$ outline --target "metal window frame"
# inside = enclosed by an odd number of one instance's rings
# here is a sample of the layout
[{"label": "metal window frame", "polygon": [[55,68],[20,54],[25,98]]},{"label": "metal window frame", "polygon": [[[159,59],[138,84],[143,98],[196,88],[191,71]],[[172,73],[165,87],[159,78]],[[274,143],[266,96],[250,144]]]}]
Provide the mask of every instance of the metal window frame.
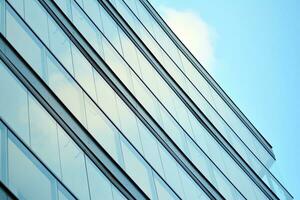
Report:
[{"label": "metal window frame", "polygon": [[6,195],[6,200],[16,200],[18,199],[10,189],[8,189],[8,188],[1,180],[0,182],[0,194],[3,193],[1,194]]}]

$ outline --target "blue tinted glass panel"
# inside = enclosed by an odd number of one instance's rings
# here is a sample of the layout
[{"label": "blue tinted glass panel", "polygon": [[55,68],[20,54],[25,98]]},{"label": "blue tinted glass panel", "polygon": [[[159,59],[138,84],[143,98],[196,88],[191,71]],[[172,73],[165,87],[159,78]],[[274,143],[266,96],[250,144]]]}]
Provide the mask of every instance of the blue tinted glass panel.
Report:
[{"label": "blue tinted glass panel", "polygon": [[8,181],[9,187],[14,193],[18,197],[22,199],[39,200],[43,199],[44,200],[49,200],[54,199],[53,189],[54,179],[50,180],[48,175],[45,174],[46,172],[37,166],[37,162],[33,162],[33,157],[18,145],[10,138],[8,141]]},{"label": "blue tinted glass panel", "polygon": [[[24,9],[25,11],[24,6],[24,0],[7,0],[15,9],[23,18],[25,14],[23,13],[25,13]],[[2,0],[3,2],[5,1],[3,0]]]},{"label": "blue tinted glass panel", "polygon": [[117,102],[120,120],[121,122],[121,128],[124,134],[125,132],[126,136],[140,152],[142,152],[141,140],[140,138],[139,131],[137,125],[137,121],[136,117],[133,113],[121,99],[117,95]]},{"label": "blue tinted glass panel", "polygon": [[112,192],[113,190],[113,199],[116,200],[126,200],[126,198],[121,194],[119,190],[117,190],[114,186]]},{"label": "blue tinted glass panel", "polygon": [[40,74],[43,75],[45,74],[43,66],[42,58],[43,50],[41,45],[38,41],[28,29],[21,21],[21,20],[17,18],[16,14],[12,11],[10,7],[7,6],[6,13],[6,37],[8,40],[14,47],[30,65],[32,67]]},{"label": "blue tinted glass panel", "polygon": [[63,32],[57,24],[50,18],[48,19],[49,27],[50,47],[50,48],[54,53],[57,57],[60,62],[64,65],[71,74],[74,74],[73,70],[73,66],[71,52],[71,46],[70,42],[68,38]]},{"label": "blue tinted glass panel", "polygon": [[43,160],[47,165],[51,169],[60,177],[61,175],[60,168],[59,153],[57,133],[56,123],[44,109],[40,105],[30,94],[29,99],[29,107],[30,125],[31,147]]},{"label": "blue tinted glass panel", "polygon": [[[18,83],[16,78],[12,76],[10,71],[5,67],[0,60],[0,92],[1,96],[0,101],[0,115],[13,129],[19,133],[19,135],[24,141],[29,142],[29,130],[28,111],[28,107],[27,105],[28,101],[27,97],[27,93],[24,87]],[[12,106],[14,109],[13,111],[11,110]]]},{"label": "blue tinted glass panel", "polygon": [[48,75],[48,83],[49,85],[55,93],[65,104],[80,121],[84,124],[86,123],[83,98],[83,93],[79,86],[75,84],[74,80],[67,74],[53,57],[52,57],[49,53],[47,57]]},{"label": "blue tinted glass panel", "polygon": [[119,36],[119,32],[118,27],[116,24],[106,12],[106,10],[105,12],[101,6],[100,8],[101,17],[102,21],[104,30],[104,33],[110,40],[118,50],[120,52],[122,52],[121,44]]},{"label": "blue tinted glass panel", "polygon": [[1,120],[0,122],[0,179],[4,184],[6,181],[6,176],[5,178],[6,172],[6,160],[7,154],[6,149],[7,144],[6,146],[7,141],[6,136],[7,135],[6,130],[7,132],[6,128],[2,122]]},{"label": "blue tinted glass panel", "polygon": [[122,146],[122,150],[124,157],[125,168],[127,173],[132,177],[141,188],[144,188],[144,190],[149,197],[155,198],[155,197],[151,190],[152,188],[152,184],[150,178],[150,172],[143,161],[137,157],[126,141],[122,141],[121,146]]},{"label": "blue tinted glass panel", "polygon": [[36,2],[36,0],[25,0],[25,20],[30,23],[31,26],[35,33],[48,45],[49,45],[48,32],[48,25],[47,14],[43,9],[41,5]]},{"label": "blue tinted glass panel", "polygon": [[71,194],[67,192],[65,188],[64,188],[60,185],[58,185],[58,200],[74,200],[76,199],[72,196],[71,195]]},{"label": "blue tinted glass panel", "polygon": [[179,196],[184,197],[183,187],[180,179],[178,165],[171,157],[166,151],[166,150],[161,147],[160,150],[161,158],[163,166],[165,173],[165,178],[168,182],[175,190],[178,194]]},{"label": "blue tinted glass panel", "polygon": [[91,65],[85,58],[77,48],[73,45],[72,46],[73,61],[74,67],[74,71],[75,77],[76,79],[79,83],[91,97],[92,99],[96,100],[96,93],[95,84],[94,80],[93,69]]},{"label": "blue tinted glass panel", "polygon": [[120,127],[120,123],[117,105],[116,100],[116,95],[114,91],[112,90],[108,84],[100,75],[95,73],[95,78],[97,93],[98,100],[98,104],[104,112],[109,114],[110,119],[119,127]]},{"label": "blue tinted glass panel", "polygon": [[170,190],[170,189],[166,187],[166,186],[163,182],[159,177],[155,176],[154,179],[157,192],[158,195],[158,199],[163,200],[167,200],[180,199],[171,191]]},{"label": "blue tinted glass panel", "polygon": [[93,136],[106,150],[117,162],[120,158],[120,154],[118,148],[119,147],[116,132],[115,134],[116,129],[113,126],[105,117],[91,100],[87,98],[85,98],[86,109],[87,121],[87,125],[88,129]]},{"label": "blue tinted glass panel", "polygon": [[164,174],[163,169],[160,157],[160,155],[158,147],[158,142],[156,138],[152,135],[142,122],[139,121],[138,125],[139,127],[141,140],[143,148],[143,152],[145,157],[151,164],[156,170],[160,174]]},{"label": "blue tinted glass panel", "polygon": [[62,128],[58,128],[58,137],[59,141],[60,153],[62,173],[62,178],[65,183],[74,193],[79,199],[89,199],[89,195],[87,177],[85,163],[85,157],[82,151],[74,143],[68,135],[64,132]]},{"label": "blue tinted glass panel", "polygon": [[105,199],[106,200],[113,200],[112,188],[111,184],[108,180],[90,160],[87,160],[87,169],[88,173],[90,190],[91,194],[91,200]]}]

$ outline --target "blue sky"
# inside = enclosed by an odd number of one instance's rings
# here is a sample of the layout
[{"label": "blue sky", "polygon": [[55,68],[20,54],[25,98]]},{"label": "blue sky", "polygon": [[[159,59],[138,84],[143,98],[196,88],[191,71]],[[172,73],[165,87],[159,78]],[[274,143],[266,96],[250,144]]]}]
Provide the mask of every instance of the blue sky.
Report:
[{"label": "blue sky", "polygon": [[298,126],[300,122],[300,21],[300,1],[294,0],[281,1],[277,0],[266,0],[262,1],[256,0],[232,1],[206,1],[192,0],[188,1],[172,0],[149,0],[185,43],[200,60],[215,79],[262,134],[272,144],[277,160],[273,170],[275,174],[284,184],[296,199],[300,199],[300,132]]}]

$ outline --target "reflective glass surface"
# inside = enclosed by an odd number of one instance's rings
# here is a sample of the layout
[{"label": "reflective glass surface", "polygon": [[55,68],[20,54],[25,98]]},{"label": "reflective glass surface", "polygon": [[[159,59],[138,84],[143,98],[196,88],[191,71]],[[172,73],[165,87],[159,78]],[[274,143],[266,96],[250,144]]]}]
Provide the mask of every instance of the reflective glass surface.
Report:
[{"label": "reflective glass surface", "polygon": [[[0,67],[0,75],[1,73],[0,82],[1,82],[0,87],[1,94],[0,103],[0,112],[2,117],[9,123],[14,122],[14,130],[20,133],[20,136],[24,141],[29,142],[29,126],[28,111],[28,107],[23,105],[28,103],[28,98],[26,90],[16,82],[16,79],[9,76],[3,67]],[[16,109],[15,113],[10,110],[10,106],[14,107]]]},{"label": "reflective glass surface", "polygon": [[17,198],[27,200],[35,200],[46,199],[53,200],[58,199],[57,194],[59,191],[62,195],[67,197],[66,199],[70,200],[74,199],[73,195],[68,192],[65,187],[60,184],[57,180],[28,149],[7,127],[1,120],[0,123],[0,134],[1,143],[6,145],[1,145],[0,154],[1,162],[2,175],[0,179],[9,189]]},{"label": "reflective glass surface", "polygon": [[47,200],[54,199],[53,194],[50,188],[55,187],[50,183],[54,181],[49,180],[49,174],[48,176],[40,169],[36,165],[33,161],[33,158],[28,155],[18,147],[16,143],[9,139],[8,142],[8,180],[8,184],[10,189],[19,197],[23,199],[29,199],[36,200],[43,199]]},{"label": "reflective glass surface", "polygon": [[[281,193],[285,193],[286,198],[291,198],[287,192],[276,179],[267,169],[272,163],[274,161],[270,154],[265,149],[216,92],[200,74],[190,62],[168,37],[144,7],[138,0],[133,1],[123,0],[111,1],[119,12],[152,52],[168,71],[171,75],[183,88],[198,106],[213,123],[218,129],[263,180],[269,179],[266,177],[272,177],[271,185],[268,180],[264,182],[276,193],[282,197]],[[281,192],[279,192],[273,188],[273,184],[280,188]]]},{"label": "reflective glass surface", "polygon": [[[189,136],[194,137],[193,131],[199,132],[199,124],[195,121],[197,121],[186,109],[182,102],[177,100],[177,98],[167,85],[163,81],[161,77],[156,75],[152,67],[146,59],[139,52],[138,56],[140,63],[144,63],[134,69],[140,68],[142,72],[148,72],[144,74],[145,80],[149,82],[148,86],[160,97],[162,104],[167,106],[169,111],[170,109],[179,122],[188,132]],[[154,102],[158,100],[152,94],[147,92],[149,89],[143,85],[143,83],[136,75],[134,71],[128,71],[128,66],[119,53],[125,55],[129,52],[116,52],[109,42],[103,42],[107,40],[103,38],[102,43],[104,51],[104,58],[112,69],[113,69],[129,89],[138,97],[144,97],[146,93]],[[157,113],[157,109],[147,109],[151,114],[153,113],[157,120],[167,131],[172,138],[181,148],[184,152],[188,153],[187,143],[193,143],[192,139],[186,136],[184,131],[158,101],[159,111],[161,112],[161,116]],[[97,30],[88,20],[83,11],[79,12],[80,7],[71,1],[72,9],[77,9],[76,13],[81,16],[81,23],[76,24],[88,41],[89,41],[88,35],[85,35],[85,28],[92,30]],[[129,139],[139,150],[140,148],[138,134],[134,135],[129,135]],[[229,193],[224,189],[224,195],[227,196],[236,195],[242,198],[233,186]],[[131,44],[127,37],[121,34],[121,42],[126,41]],[[149,100],[149,98],[138,98],[145,105],[149,105],[149,103],[144,103],[145,99]],[[206,156],[197,146],[198,155]],[[218,151],[223,154],[227,154],[225,151],[218,147]],[[101,17],[108,14],[104,12],[101,12]],[[232,159],[230,165],[236,165]],[[126,115],[130,118],[129,112],[125,112]],[[144,89],[134,90],[136,88],[142,87]],[[208,151],[208,154],[212,154],[214,151]],[[132,118],[129,123],[135,122]],[[223,177],[222,172],[217,174]],[[98,30],[98,35],[103,34]],[[122,115],[125,111],[120,110]],[[222,177],[221,180],[226,180],[226,178]],[[87,26],[80,26],[85,23]],[[249,182],[252,181],[246,177]],[[255,188],[255,186],[252,182],[252,186]],[[260,192],[258,188],[255,189],[259,192]],[[111,40],[110,36],[106,36]],[[209,163],[212,161],[207,159]],[[93,46],[92,40],[90,43]],[[103,26],[105,30],[105,23]],[[140,94],[136,91],[142,92]],[[120,117],[122,119],[125,115]],[[192,120],[193,124],[189,121]],[[160,83],[158,89],[158,83]],[[204,133],[208,135],[208,132]]]},{"label": "reflective glass surface", "polygon": [[[180,112],[181,113],[183,112],[178,109],[186,108],[185,107],[181,105],[180,101],[176,101],[175,105],[172,100],[176,100],[176,96],[172,98],[172,94],[173,94],[168,87],[164,84],[162,85],[163,89],[160,89],[158,94],[162,100],[164,104],[168,105],[169,109],[171,109],[180,121],[181,119],[181,125],[186,125],[184,126],[188,128],[186,129],[192,130],[191,128],[191,124],[190,123],[186,123],[188,119],[186,114],[185,117],[178,117]],[[106,45],[106,47],[111,47],[108,49],[106,51],[104,47],[104,54],[107,59],[111,62],[112,67],[115,67],[115,70],[123,77],[125,77],[121,79],[126,81],[127,85],[131,85],[132,87],[131,83],[130,76],[129,76],[125,74],[129,72],[126,66],[121,68],[120,69],[120,64],[125,64],[121,57],[114,51],[112,47]],[[137,128],[136,122],[134,123],[134,120],[130,120],[123,123],[120,121],[121,126],[119,127],[126,135],[127,139],[129,139],[132,144],[143,154],[142,150],[140,145],[139,132]],[[123,107],[117,100],[118,113],[121,114],[120,120],[126,119],[133,115],[134,116],[129,110],[123,109],[127,107]],[[85,105],[81,103],[81,106],[77,106],[81,112],[79,112],[84,114],[80,115],[77,115],[78,118],[82,118],[79,120],[84,124],[85,124],[84,113],[85,115],[84,109]],[[180,140],[178,141],[182,142],[183,140],[182,147],[187,153],[186,144],[186,139],[182,132],[180,136]],[[184,196],[188,195],[181,192],[180,191],[179,184],[175,185],[174,183],[169,183],[173,188],[177,188],[175,190],[182,195]],[[69,75],[65,74],[62,72],[60,72],[60,79],[63,80],[67,78],[68,79]],[[76,89],[75,88],[77,87],[72,82],[70,79],[67,83],[68,84],[73,84],[69,86],[68,87]],[[162,80],[159,76],[155,76],[156,80],[156,84],[154,85],[157,85],[157,81],[162,81]],[[141,54],[137,54],[140,55],[140,60],[145,60],[142,62],[147,63],[147,62],[144,57],[141,56]],[[73,102],[69,102],[65,101],[67,103],[66,106],[69,107]],[[154,191],[153,189],[147,188],[143,188],[147,191]],[[176,165],[176,168],[178,168],[178,170],[182,170],[179,165]],[[69,40],[66,40],[65,43],[70,43],[70,47],[72,45]],[[149,187],[146,185],[141,183],[142,188],[143,187]],[[68,71],[68,73],[74,76],[72,71]],[[50,77],[45,78],[51,80],[51,73],[49,73]],[[77,91],[81,94],[80,89],[77,89],[73,91]],[[172,129],[176,131],[181,130],[177,128],[176,128]],[[110,55],[111,53],[113,57],[108,57],[105,55]],[[151,69],[153,68],[151,67],[148,62],[148,68]],[[120,59],[114,59],[116,55]],[[67,98],[71,98],[70,94],[69,96],[68,94]],[[73,61],[74,66],[77,63]],[[100,76],[96,76],[94,78],[96,79]],[[70,108],[71,112],[73,110],[71,106]],[[174,159],[171,156],[172,163]],[[157,166],[159,165],[154,164],[153,165],[153,166]],[[52,25],[55,28],[54,22]],[[135,74],[129,73],[133,76]],[[62,92],[62,95],[66,94]],[[133,123],[131,126],[129,123]],[[189,137],[189,141],[191,142],[191,140]],[[232,160],[230,164],[234,164],[232,162]],[[162,177],[165,174],[161,174]],[[165,94],[170,94],[166,96]],[[147,134],[152,134],[148,132]],[[171,181],[167,179],[169,181],[167,182],[171,182]],[[63,78],[64,75],[66,78]],[[80,97],[79,97],[80,100],[82,98]],[[165,115],[169,117],[171,116]],[[137,132],[133,132],[133,131],[137,131]],[[253,187],[255,188],[254,184]],[[64,37],[63,34],[62,37]],[[154,71],[151,72],[154,73]],[[55,87],[54,84],[53,87]],[[78,97],[77,98],[74,99],[78,99]],[[101,104],[101,102],[98,103]],[[176,182],[179,183],[179,181]],[[52,20],[47,20],[50,21]],[[132,118],[133,119],[136,117]],[[167,170],[166,168],[165,171]],[[152,187],[154,186],[149,186]]]},{"label": "reflective glass surface", "polygon": [[[26,122],[30,129],[29,135],[30,141],[23,139],[23,134],[18,132],[23,130],[17,128],[19,123],[17,117],[13,118],[8,117],[0,111],[0,118],[4,120],[16,133],[9,132],[9,139],[7,142],[7,132],[1,121],[0,126],[0,155],[1,159],[0,168],[0,179],[11,188],[12,191],[21,199],[75,199],[56,179],[58,179],[70,189],[77,198],[84,199],[99,199],[101,196],[101,191],[95,191],[88,187],[100,187],[96,185],[99,182],[97,177],[101,177],[101,187],[114,187],[102,173],[83,152],[66,133],[45,110],[40,104],[25,88],[7,68],[0,60],[0,86],[9,83],[16,86],[10,88],[10,90],[0,87],[0,93],[4,96],[8,96],[10,92],[12,99],[19,99],[17,91],[22,91],[29,101],[23,101],[21,106],[30,111],[27,114],[30,120]],[[6,108],[12,113],[17,113],[18,108],[11,104],[6,104]],[[94,178],[88,179],[87,169],[89,171],[92,165]],[[122,196],[116,188],[115,193]],[[47,166],[47,170],[41,163],[41,162]],[[27,150],[29,147],[32,153]],[[18,140],[22,140],[23,144]],[[18,137],[17,139],[14,134]]]},{"label": "reflective glass surface", "polygon": [[[91,97],[87,96],[78,84],[73,78],[76,78],[72,71],[66,71],[67,68],[64,68],[46,48],[43,57],[46,57],[46,65],[47,76],[43,78],[53,90],[58,97],[62,100],[69,109],[81,122],[85,126],[89,128],[86,123],[87,118],[86,115],[87,112],[86,107],[90,102],[99,113],[99,107],[92,101],[97,101],[97,99],[90,99]],[[58,135],[60,154],[64,152],[72,154],[64,158],[64,155],[60,155],[62,159],[71,159],[66,161],[61,160],[62,176],[67,185],[77,191],[76,195],[82,197],[87,198],[88,195],[86,191],[85,187],[79,188],[79,182],[85,182],[85,175],[78,175],[77,179],[74,181],[70,181],[71,177],[71,172],[64,172],[64,167],[66,169],[70,167],[68,164],[74,162],[78,168],[82,168],[83,166],[82,161],[75,160],[75,152],[76,147],[72,146],[62,152],[60,145],[67,146],[69,140],[64,139],[65,135],[60,136],[60,129],[58,126]],[[123,160],[125,156],[121,154],[119,137],[120,137],[118,130],[114,127],[110,121],[106,119],[106,122],[111,129],[110,132],[118,133],[116,148],[115,152],[118,154],[116,160],[121,166],[125,168]],[[136,150],[130,147],[134,153],[133,154],[137,160],[141,160],[142,165],[141,166],[146,169],[147,174],[150,178],[153,176],[152,171],[153,170],[136,151]],[[140,181],[140,186],[146,191],[151,191],[151,195],[157,199],[156,190],[153,188],[155,184],[145,185]],[[97,132],[93,132],[92,135],[97,135],[98,142],[101,144],[105,135]],[[129,172],[133,166],[126,166],[126,170],[139,184],[138,177],[134,174]],[[122,126],[129,130],[125,120]],[[19,21],[12,25],[18,26],[18,23],[24,24],[23,22]],[[132,141],[138,141],[135,137],[131,137]],[[100,75],[97,73],[97,79],[101,79]],[[118,103],[117,105],[125,106],[125,104]],[[93,127],[91,122],[88,122],[91,128]],[[98,117],[99,120],[103,121],[102,117]],[[70,43],[70,39],[64,42]],[[71,59],[75,66],[76,62]],[[74,57],[72,53],[68,56]],[[118,108],[118,114],[120,111],[120,106]],[[84,59],[82,54],[80,58]],[[125,111],[129,111],[127,107]],[[108,147],[113,149],[113,146]],[[29,31],[26,27],[25,30]],[[76,67],[72,67],[71,70]],[[65,176],[64,173],[68,173]],[[79,151],[78,155],[80,155]]]},{"label": "reflective glass surface", "polygon": [[[61,128],[58,129],[58,133],[60,152],[61,163],[62,175],[62,179],[69,187],[73,189],[75,194],[81,199],[89,199],[89,193],[88,189],[86,169],[85,162],[85,158],[83,153],[79,148],[64,132]],[[76,173],[76,176],[73,175]]]},{"label": "reflective glass surface", "polygon": [[[46,12],[42,8],[43,14],[39,22],[24,18],[29,25],[37,34],[45,45],[44,47],[40,42],[36,42],[41,52],[40,56],[41,64],[32,61],[31,65],[75,116],[90,132],[95,138],[127,172],[149,196],[156,199],[156,193],[163,188],[165,193],[169,193],[169,196],[173,196],[167,186],[162,186],[153,182],[153,176],[157,176],[153,171],[152,166],[181,197],[188,199],[205,195],[177,163],[173,168],[179,172],[179,179],[174,182],[166,176],[169,172],[161,160],[162,155],[175,163],[176,162],[146,128],[119,97],[106,83]],[[222,157],[212,157],[213,162],[207,158],[216,151],[222,155],[227,153],[214,142],[210,145],[211,149],[206,148],[203,140],[208,134],[191,114],[177,97],[170,89],[138,50],[97,2],[96,1],[77,1],[78,5],[72,1],[58,2],[77,27],[83,31],[84,36],[111,67],[125,84],[138,98],[150,113],[161,126],[167,129],[170,136],[188,156],[193,153],[192,160],[200,170],[202,165],[210,166],[213,170],[203,170],[212,182],[219,188],[226,197],[241,197],[238,191],[230,185],[229,180],[219,171],[224,171],[229,178],[237,185],[239,181],[234,179],[228,170],[231,166],[236,167],[233,160],[227,156],[228,160],[224,166]],[[143,163],[137,165],[139,170],[145,174],[145,179],[138,179],[134,173],[134,166],[128,165],[127,160]],[[25,31],[24,25],[14,19],[13,24],[18,24],[16,30],[28,35],[35,41],[39,40],[31,35],[30,31]],[[41,21],[49,30],[49,36],[40,37],[37,29]],[[78,182],[87,182],[85,174],[72,184],[67,177],[64,181],[73,188],[79,188]],[[250,184],[253,191],[258,192],[257,198],[264,198],[250,179],[242,174],[248,184]],[[33,4],[25,7],[25,17],[27,12],[26,7],[37,10],[32,14],[40,12],[41,7],[35,0]],[[84,197],[92,196],[83,186],[78,193]],[[77,162],[77,159],[66,161],[75,163],[83,170],[85,161]],[[88,20],[82,8],[90,11],[89,15],[94,17],[93,21]],[[63,161],[61,169],[52,169],[63,176]],[[243,194],[250,194],[245,191],[247,186],[240,185]],[[76,149],[72,147],[68,152],[75,155]],[[155,147],[152,155],[149,146]],[[22,52],[22,47],[17,45],[17,50]],[[15,38],[11,36],[10,40],[13,44]],[[49,162],[55,163],[52,158],[48,158]],[[30,61],[30,55],[23,56]],[[204,135],[199,139],[199,132]],[[58,137],[59,142],[65,140]],[[54,137],[51,145],[55,145]],[[186,183],[193,186],[187,188]],[[161,159],[155,160],[155,155]],[[47,151],[40,153],[47,155]],[[87,159],[82,154],[83,160]],[[144,73],[147,69],[150,73]],[[143,80],[148,84],[145,86]],[[241,172],[240,168],[235,169]],[[48,47],[52,52],[48,52]],[[143,138],[148,138],[145,142]]]},{"label": "reflective glass surface", "polygon": [[[241,138],[256,155],[260,158],[262,162],[268,166],[272,158],[271,156],[232,111],[216,92],[177,47],[151,15],[145,8],[139,0],[129,1],[131,0],[116,0],[115,6],[128,22],[133,22],[129,25],[132,27],[137,27],[138,31],[136,31],[150,49],[163,65],[164,67],[183,88],[200,108],[203,109],[203,107],[198,100],[205,98],[209,101],[204,103],[208,106],[208,110],[204,110],[204,112],[208,117],[212,111],[215,115],[214,118],[210,118],[210,120],[218,120],[223,121],[222,116],[233,129],[236,133],[229,133],[233,135],[238,134],[237,141]],[[226,134],[221,127],[216,127],[226,136]],[[132,10],[132,14],[128,7]],[[132,18],[129,20],[128,16]],[[133,16],[133,12],[136,17]]]},{"label": "reflective glass surface", "polygon": [[30,132],[30,139],[31,137],[30,143],[33,150],[37,152],[40,157],[44,157],[47,162],[46,164],[59,176],[61,175],[60,163],[58,155],[59,147],[58,141],[57,128],[56,123],[31,95],[29,96],[29,100]]}]

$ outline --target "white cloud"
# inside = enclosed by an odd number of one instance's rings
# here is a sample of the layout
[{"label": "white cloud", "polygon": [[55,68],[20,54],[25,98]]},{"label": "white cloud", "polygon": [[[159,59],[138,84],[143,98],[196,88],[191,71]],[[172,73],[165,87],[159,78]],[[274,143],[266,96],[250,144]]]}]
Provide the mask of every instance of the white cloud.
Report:
[{"label": "white cloud", "polygon": [[194,55],[209,72],[213,66],[215,62],[214,45],[217,35],[215,30],[211,27],[198,15],[195,12],[188,10],[181,11],[170,8],[165,7],[161,7],[162,15],[164,19],[170,27],[174,32]]}]

